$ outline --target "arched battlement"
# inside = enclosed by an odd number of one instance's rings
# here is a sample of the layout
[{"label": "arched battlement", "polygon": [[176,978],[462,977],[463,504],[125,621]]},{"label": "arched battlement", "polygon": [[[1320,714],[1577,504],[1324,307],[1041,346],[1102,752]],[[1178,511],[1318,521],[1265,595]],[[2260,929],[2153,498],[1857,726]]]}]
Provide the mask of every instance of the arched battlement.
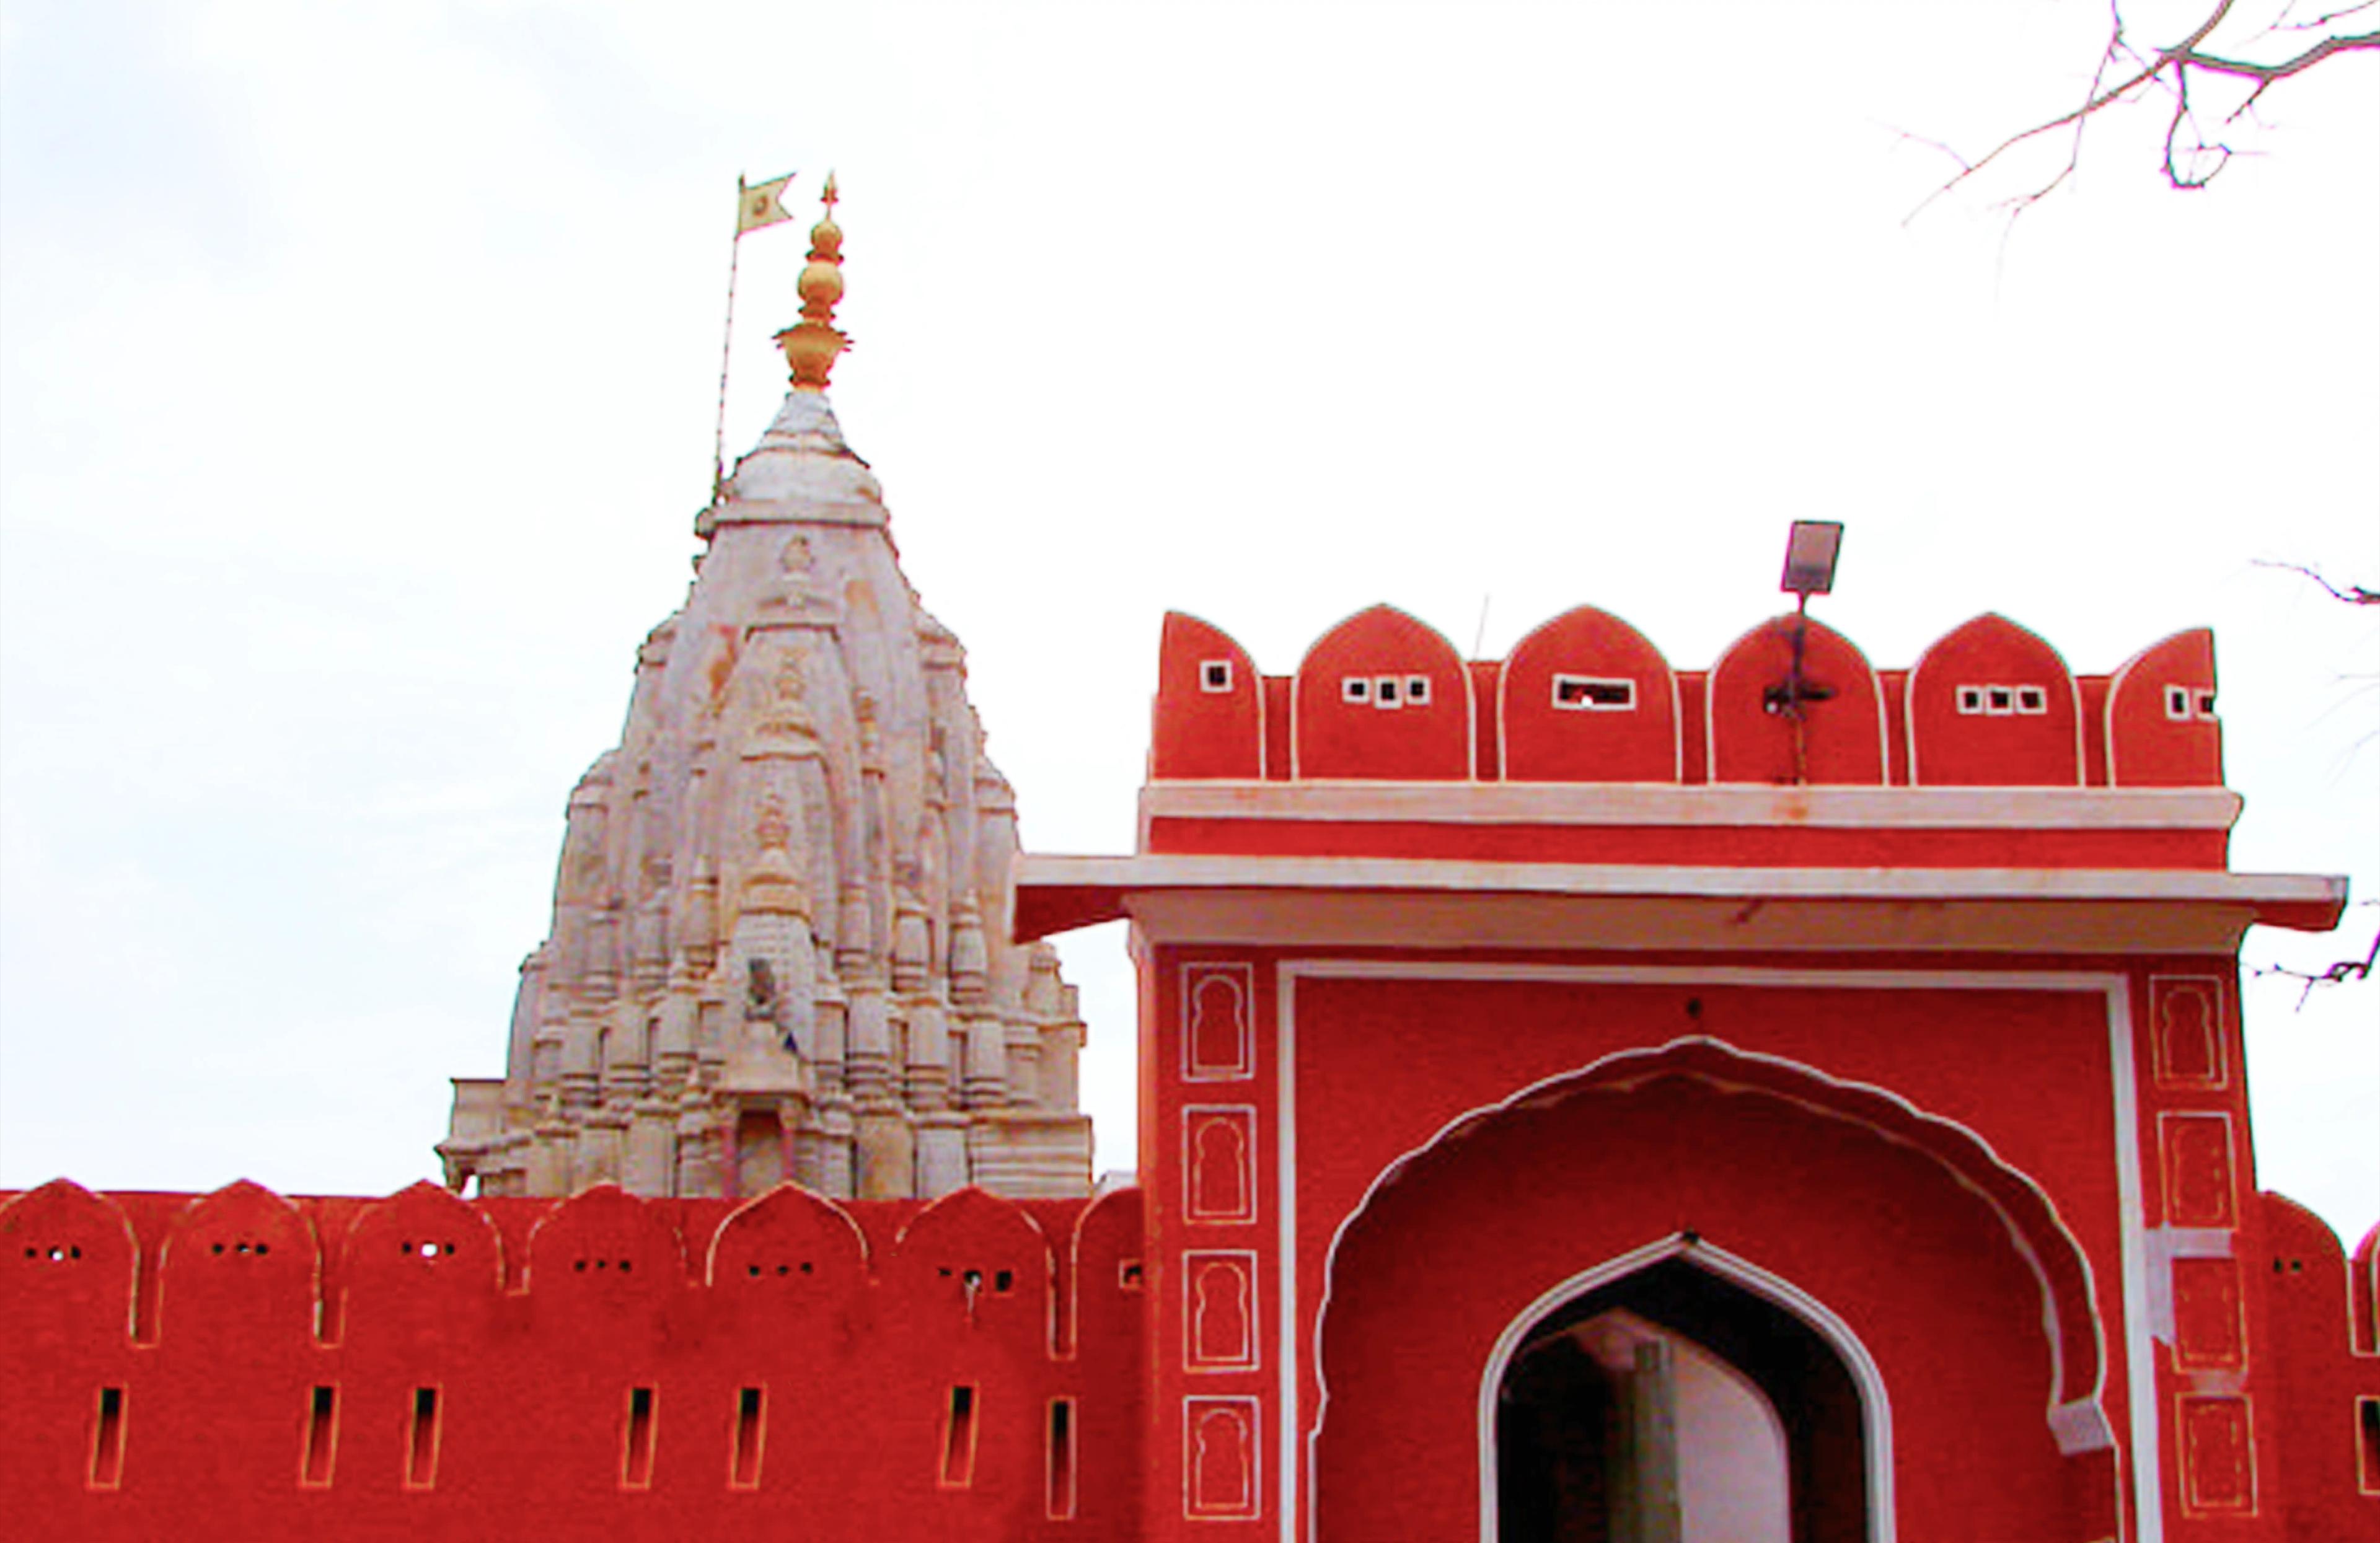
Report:
[{"label": "arched battlement", "polygon": [[2216,678],[2212,631],[2202,627],[2177,633],[2142,650],[2119,667],[2109,682],[2105,708],[2107,782],[2116,786],[2217,786],[2223,783],[2221,723],[2216,714]]},{"label": "arched battlement", "polygon": [[530,1235],[526,1286],[532,1299],[544,1306],[631,1311],[659,1306],[690,1284],[679,1232],[660,1209],[610,1183],[589,1187],[561,1202],[540,1220]]},{"label": "arched battlement", "polygon": [[987,1333],[1016,1346],[1047,1350],[1051,1333],[1053,1257],[1045,1233],[1025,1209],[974,1185],[938,1198],[903,1226],[881,1274],[888,1307],[909,1332],[929,1340]]},{"label": "arched battlement", "polygon": [[352,1342],[437,1336],[468,1340],[504,1292],[504,1258],[501,1236],[482,1213],[443,1187],[423,1181],[361,1209],[346,1232],[341,1271],[346,1301],[340,1320],[343,1335]]},{"label": "arched battlement", "polygon": [[1469,674],[1453,647],[1434,629],[1406,613],[1378,604],[1342,621],[1311,646],[1297,670],[1293,689],[1293,772],[1299,779],[1466,781],[1474,772],[1474,711]]},{"label": "arched battlement", "polygon": [[[1755,784],[1873,784],[1887,782],[1886,731],[1881,689],[1874,669],[1853,643],[1820,622],[1786,614],[1758,625],[1733,642],[1709,672],[1706,691],[1706,779],[1711,783]],[[1794,637],[1803,634],[1801,733],[1783,708],[1793,666]]]},{"label": "arched battlement", "polygon": [[115,1203],[61,1177],[0,1204],[0,1319],[20,1325],[34,1345],[107,1336],[129,1340],[138,1246],[129,1221]]},{"label": "arched battlement", "polygon": [[160,1263],[161,1291],[159,1315],[161,1339],[186,1345],[200,1336],[245,1340],[256,1335],[310,1337],[317,1325],[321,1257],[314,1227],[292,1202],[245,1178],[192,1202],[174,1220],[164,1242]]},{"label": "arched battlement", "polygon": [[1966,622],[1930,645],[1909,674],[1905,686],[1911,782],[1923,785],[2080,786],[2084,781],[2082,701],[2074,678],[2055,649],[2035,634],[1994,613]]},{"label": "arched battlement", "polygon": [[1515,646],[1499,671],[1496,708],[1503,781],[1648,783],[1679,782],[1683,774],[1678,685],[1672,670],[1653,643],[1625,621],[1593,606],[1581,606],[1540,625]]},{"label": "arched battlement", "polygon": [[1148,775],[1153,779],[1258,779],[1265,772],[1263,684],[1247,651],[1225,632],[1198,618],[1169,611],[1161,628],[1158,686],[1153,705]]}]

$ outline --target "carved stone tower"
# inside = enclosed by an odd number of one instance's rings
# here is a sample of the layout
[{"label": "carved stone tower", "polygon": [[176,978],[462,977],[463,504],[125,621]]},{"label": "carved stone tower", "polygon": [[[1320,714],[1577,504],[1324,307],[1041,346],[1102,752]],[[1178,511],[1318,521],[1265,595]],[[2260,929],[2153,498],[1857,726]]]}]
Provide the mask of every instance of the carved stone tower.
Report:
[{"label": "carved stone tower", "polygon": [[824,389],[845,339],[832,320],[843,286],[832,179],[800,284],[804,320],[779,334],[794,382],[782,410],[696,521],[706,548],[686,603],[642,644],[622,743],[598,759],[571,795],[550,936],[524,963],[504,1079],[457,1081],[451,1131],[439,1148],[452,1187],[476,1175],[485,1195],[559,1195],[607,1179],[645,1195],[757,1195],[785,1177],[842,1197],[936,1197],[972,1182],[1014,1197],[1080,1195],[1089,1188],[1090,1125],[1075,1109],[1083,1023],[1050,945],[1008,941],[1016,826],[1013,790],[986,756],[957,638],[922,608],[899,566],[878,480],[846,444]]}]

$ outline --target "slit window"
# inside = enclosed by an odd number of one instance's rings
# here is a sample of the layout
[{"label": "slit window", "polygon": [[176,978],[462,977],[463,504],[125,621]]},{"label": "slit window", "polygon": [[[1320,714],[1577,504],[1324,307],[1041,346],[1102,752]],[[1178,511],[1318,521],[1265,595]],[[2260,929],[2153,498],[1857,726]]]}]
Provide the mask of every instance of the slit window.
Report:
[{"label": "slit window", "polygon": [[976,1389],[966,1384],[951,1387],[943,1433],[940,1481],[943,1488],[966,1488],[972,1485],[976,1439]]},{"label": "slit window", "polygon": [[1076,1495],[1075,1434],[1075,1401],[1069,1398],[1055,1398],[1049,1403],[1046,1515],[1050,1520],[1073,1520],[1076,1512]]},{"label": "slit window", "polygon": [[1611,678],[1557,674],[1552,680],[1552,705],[1559,710],[1586,711],[1633,711],[1636,706],[1635,680],[1628,678]]},{"label": "slit window", "polygon": [[1371,681],[1369,677],[1358,676],[1348,676],[1342,679],[1342,700],[1351,703],[1367,703],[1371,701]]},{"label": "slit window", "polygon": [[765,1390],[759,1387],[744,1387],[738,1391],[730,1479],[732,1488],[754,1488],[759,1484],[766,1429],[765,1415]]},{"label": "slit window", "polygon": [[624,1429],[622,1488],[643,1490],[651,1487],[655,1437],[655,1390],[650,1387],[634,1387],[628,1392]]},{"label": "slit window", "polygon": [[1230,692],[1232,683],[1232,662],[1229,658],[1203,661],[1200,666],[1200,682],[1202,690],[1210,693]]},{"label": "slit window", "polygon": [[1427,706],[1431,699],[1431,688],[1429,676],[1417,674],[1404,677],[1404,692],[1407,702],[1415,706]]},{"label": "slit window", "polygon": [[326,1488],[332,1483],[335,1453],[337,1404],[336,1389],[331,1386],[316,1386],[311,1390],[302,1457],[301,1484],[310,1488]]},{"label": "slit window", "polygon": [[2357,1405],[2357,1428],[2359,1464],[2359,1489],[2363,1494],[2380,1495],[2380,1398],[2360,1397]]},{"label": "slit window", "polygon": [[439,1448],[440,1424],[439,1389],[433,1387],[417,1387],[414,1393],[409,1431],[405,1485],[411,1489],[434,1488]]},{"label": "slit window", "polygon": [[123,1467],[125,1389],[112,1386],[98,1390],[89,1485],[91,1488],[113,1489],[120,1488]]}]

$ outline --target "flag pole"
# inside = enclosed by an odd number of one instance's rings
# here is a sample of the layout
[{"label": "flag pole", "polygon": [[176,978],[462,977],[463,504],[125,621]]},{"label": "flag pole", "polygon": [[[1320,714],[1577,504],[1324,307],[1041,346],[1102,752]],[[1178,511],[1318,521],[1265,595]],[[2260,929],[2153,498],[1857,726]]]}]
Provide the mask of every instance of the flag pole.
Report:
[{"label": "flag pole", "polygon": [[714,437],[714,463],[711,497],[714,506],[722,495],[724,484],[723,444],[733,335],[733,319],[743,224],[743,203],[747,189],[744,176],[738,175],[738,223],[731,245],[731,261],[727,286],[722,355]]}]

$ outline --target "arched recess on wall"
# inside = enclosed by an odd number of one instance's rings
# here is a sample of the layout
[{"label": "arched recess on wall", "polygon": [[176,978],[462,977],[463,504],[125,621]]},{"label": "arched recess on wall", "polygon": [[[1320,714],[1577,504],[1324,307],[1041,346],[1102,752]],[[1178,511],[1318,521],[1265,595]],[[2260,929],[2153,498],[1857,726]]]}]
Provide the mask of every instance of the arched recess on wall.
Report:
[{"label": "arched recess on wall", "polygon": [[[1392,1514],[1449,1534],[1493,1518],[1492,1359],[1502,1344],[1581,1288],[1670,1253],[1740,1262],[1733,1283],[1791,1307],[1856,1371],[1873,1344],[1871,1485],[1891,1475],[1886,1440],[1904,1469],[1980,1440],[1993,1447],[1971,1470],[1997,1474],[1991,1485],[1946,1480],[1924,1496],[1875,1501],[1873,1539],[1918,1535],[1950,1508],[1971,1508],[1986,1532],[2052,1537],[2069,1533],[2076,1483],[2067,1460],[2105,1453],[2114,1437],[2101,1403],[2105,1355],[2089,1263],[2046,1197],[1973,1133],[1880,1088],[1833,1077],[1812,1066],[1694,1038],[1612,1056],[1463,1116],[1382,1172],[1332,1239],[1316,1332],[1320,1405],[1309,1448],[1314,1513],[1321,1529],[1360,1535]],[[1478,1452],[1477,1467],[1378,1464],[1378,1453],[1418,1450]]]}]

